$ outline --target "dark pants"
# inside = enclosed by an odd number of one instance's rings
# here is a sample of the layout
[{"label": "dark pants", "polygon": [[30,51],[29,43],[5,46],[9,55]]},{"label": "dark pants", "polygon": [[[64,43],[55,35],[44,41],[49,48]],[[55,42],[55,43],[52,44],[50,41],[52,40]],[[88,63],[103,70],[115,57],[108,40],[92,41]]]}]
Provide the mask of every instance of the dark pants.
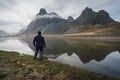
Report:
[{"label": "dark pants", "polygon": [[35,53],[34,58],[37,59],[37,55],[40,49],[40,56],[39,56],[42,61],[43,55],[43,47],[36,47],[36,49]]}]

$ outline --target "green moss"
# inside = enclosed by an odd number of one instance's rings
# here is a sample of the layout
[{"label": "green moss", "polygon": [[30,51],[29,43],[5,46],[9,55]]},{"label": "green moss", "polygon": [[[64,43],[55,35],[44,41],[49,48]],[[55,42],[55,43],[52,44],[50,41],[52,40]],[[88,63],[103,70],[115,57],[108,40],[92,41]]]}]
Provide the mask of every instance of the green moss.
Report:
[{"label": "green moss", "polygon": [[28,55],[20,56],[19,53],[14,52],[10,52],[0,51],[0,80],[118,80],[107,76],[106,76],[83,70],[82,69],[67,65],[58,63],[56,62],[52,62],[45,59],[43,61],[35,60],[34,60],[32,56],[26,56]]}]

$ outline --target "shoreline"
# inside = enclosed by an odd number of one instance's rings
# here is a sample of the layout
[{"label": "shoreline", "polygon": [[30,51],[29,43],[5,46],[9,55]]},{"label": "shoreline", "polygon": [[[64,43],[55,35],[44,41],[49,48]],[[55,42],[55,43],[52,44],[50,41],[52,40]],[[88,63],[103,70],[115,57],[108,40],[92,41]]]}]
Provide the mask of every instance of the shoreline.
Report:
[{"label": "shoreline", "polygon": [[[44,61],[34,60],[33,57],[27,55],[21,56],[18,54],[20,53],[14,52],[0,51],[0,79],[5,80],[22,80],[20,79],[25,80],[31,79],[34,80],[120,80],[120,79],[116,79],[111,77],[96,73],[88,71],[75,67],[66,64],[62,64],[57,62],[48,61],[47,59],[42,60]],[[15,75],[17,76],[14,76]],[[12,77],[13,76],[15,77]]]},{"label": "shoreline", "polygon": [[[113,34],[95,34],[91,35],[87,34],[46,34],[48,35],[44,34],[43,35],[43,36],[48,37],[57,37],[61,38],[65,37],[63,38],[68,37],[72,37],[73,38],[78,37],[76,38],[80,37],[78,38],[84,38],[82,37],[87,38],[87,37],[90,38],[88,37],[93,38],[99,38],[97,39],[102,38],[113,38],[120,39],[120,35],[118,34],[119,35]],[[24,34],[24,35],[20,35],[6,36],[0,36],[1,37],[34,37],[36,35],[38,34],[36,34],[32,35],[34,34],[26,34],[28,35]]]},{"label": "shoreline", "polygon": [[42,35],[45,36],[47,38],[57,38],[70,39],[76,39],[89,40],[101,40],[99,41],[104,40],[113,41],[111,40],[116,41],[114,40],[119,41],[120,41],[120,36],[116,36],[106,35],[107,36],[103,35]]},{"label": "shoreline", "polygon": [[[44,35],[44,34],[42,35],[46,38],[52,38],[65,39],[75,39],[86,40],[90,40],[103,41],[120,41],[120,36],[118,35],[87,35],[73,34],[69,34],[65,35],[67,34],[63,35],[56,35],[58,34],[52,35]],[[24,39],[25,38],[34,38],[35,35],[21,35],[17,36],[0,36],[1,37],[19,37]]]}]

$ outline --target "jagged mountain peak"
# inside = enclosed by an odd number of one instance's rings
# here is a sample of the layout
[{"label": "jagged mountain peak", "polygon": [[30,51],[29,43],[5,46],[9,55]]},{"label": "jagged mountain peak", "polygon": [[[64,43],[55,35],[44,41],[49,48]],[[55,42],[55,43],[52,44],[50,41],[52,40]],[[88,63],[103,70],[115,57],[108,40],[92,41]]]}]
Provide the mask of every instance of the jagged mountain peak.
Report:
[{"label": "jagged mountain peak", "polygon": [[47,14],[47,12],[45,8],[41,8],[38,14],[36,15],[43,15]]},{"label": "jagged mountain peak", "polygon": [[55,18],[59,18],[64,19],[56,13],[55,12],[47,13],[47,11],[43,8],[41,8],[35,19],[35,20],[38,19],[44,19],[42,18],[46,19],[50,18],[48,19],[52,18],[50,19]]},{"label": "jagged mountain peak", "polygon": [[90,15],[95,13],[96,12],[92,10],[94,9],[87,7],[82,11],[82,14],[80,15],[86,15],[84,14]]},{"label": "jagged mountain peak", "polygon": [[98,12],[107,13],[106,11],[102,9],[103,10],[99,10]]},{"label": "jagged mountain peak", "polygon": [[109,16],[109,12],[108,14],[105,10],[101,10],[98,12],[93,11],[91,8],[86,7],[82,12],[81,15],[74,21],[78,24],[84,25],[88,24],[92,25],[97,24],[105,24],[112,23],[115,21]]},{"label": "jagged mountain peak", "polygon": [[82,11],[93,11],[92,8],[87,7]]},{"label": "jagged mountain peak", "polygon": [[86,7],[82,12],[81,15],[74,21],[78,24],[82,24],[82,25],[86,24],[90,24],[94,21],[91,21],[94,19],[96,12],[95,12],[90,8]]},{"label": "jagged mountain peak", "polygon": [[109,15],[107,11],[103,10],[98,11],[99,14],[105,14]]},{"label": "jagged mountain peak", "polygon": [[93,24],[106,24],[116,22],[110,17],[109,13],[104,10],[99,10],[101,11],[97,12],[97,14],[94,20]]},{"label": "jagged mountain peak", "polygon": [[100,10],[99,12],[98,10],[98,14],[109,16],[109,13],[104,10]]},{"label": "jagged mountain peak", "polygon": [[69,16],[67,20],[71,22],[75,20],[74,19],[72,16]]},{"label": "jagged mountain peak", "polygon": [[90,16],[95,14],[95,10],[94,12],[91,8],[87,7],[82,11],[81,16],[83,17]]}]

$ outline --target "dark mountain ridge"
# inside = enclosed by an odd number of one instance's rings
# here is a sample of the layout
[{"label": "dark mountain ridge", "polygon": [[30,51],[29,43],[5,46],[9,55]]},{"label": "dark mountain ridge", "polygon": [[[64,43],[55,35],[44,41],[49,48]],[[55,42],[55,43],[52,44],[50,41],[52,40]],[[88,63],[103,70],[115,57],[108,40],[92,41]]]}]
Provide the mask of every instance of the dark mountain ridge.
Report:
[{"label": "dark mountain ridge", "polygon": [[105,10],[101,10],[97,12],[93,11],[92,9],[87,7],[87,9],[86,7],[84,11],[83,9],[83,11],[79,17],[75,20],[76,24],[80,25],[84,25],[88,24],[92,25],[99,24],[103,25],[104,24],[114,23],[115,22],[109,15]]},{"label": "dark mountain ridge", "polygon": [[[92,26],[90,25],[103,25],[108,24],[115,23],[117,22],[113,20],[105,10],[101,10],[97,12],[94,11],[90,8],[86,7],[82,12],[80,16],[76,19],[74,20],[72,16],[69,16],[68,19],[65,19],[60,16],[54,12],[50,13],[46,13],[48,12],[43,8],[41,8],[39,12],[36,16],[34,20],[31,21],[29,25],[28,25],[26,29],[22,29],[19,33],[20,34],[35,34],[39,31],[42,31],[43,34],[68,34],[75,33],[79,31],[80,32],[82,32],[81,26],[83,29],[85,25],[89,26],[88,25]],[[76,25],[77,27],[77,28],[75,27]]]}]

